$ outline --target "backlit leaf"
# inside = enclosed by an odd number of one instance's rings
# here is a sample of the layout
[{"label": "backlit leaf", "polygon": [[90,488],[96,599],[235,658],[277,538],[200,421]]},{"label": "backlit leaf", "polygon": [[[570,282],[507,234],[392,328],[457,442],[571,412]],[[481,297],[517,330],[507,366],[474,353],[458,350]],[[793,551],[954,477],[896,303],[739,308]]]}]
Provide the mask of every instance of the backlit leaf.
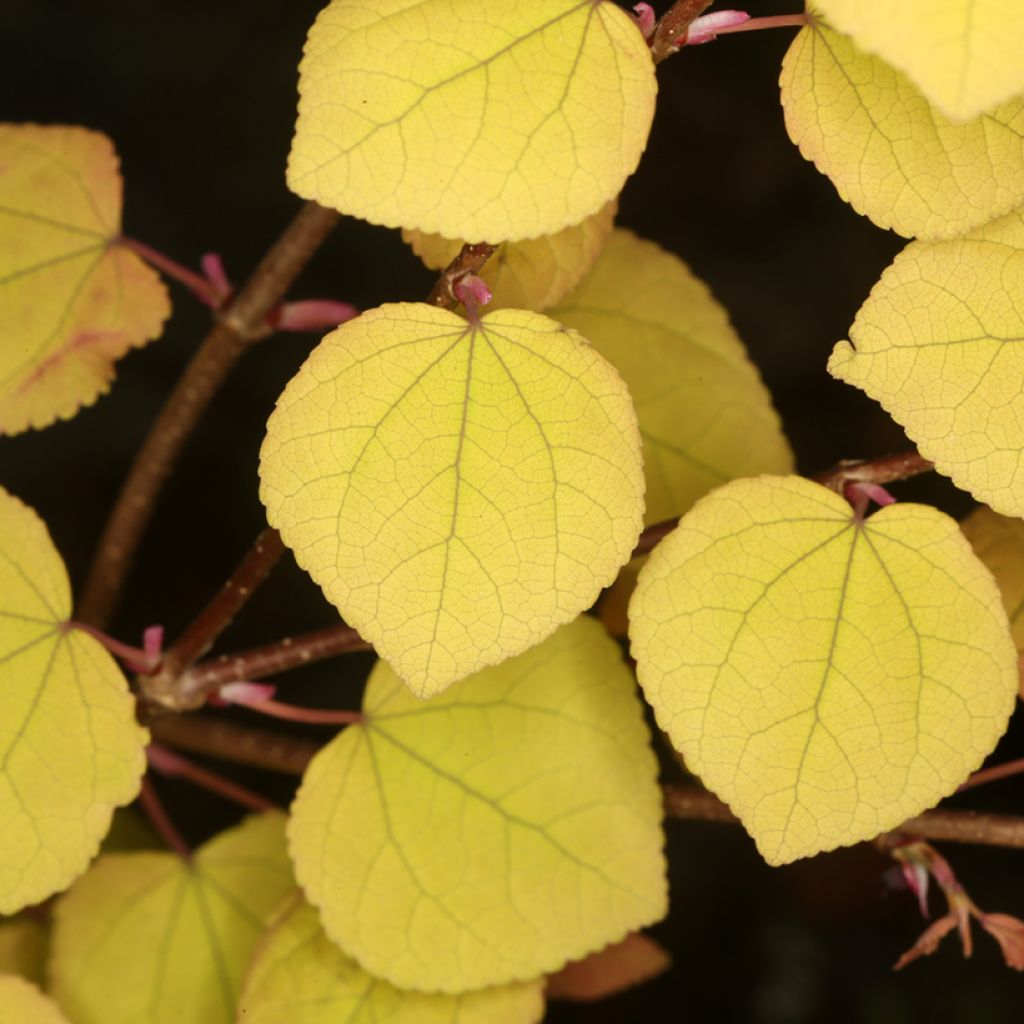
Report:
[{"label": "backlit leaf", "polygon": [[553,233],[590,215],[618,194],[644,149],[653,114],[656,89],[653,62],[643,37],[621,8],[603,0],[522,0],[516,3],[481,3],[477,0],[379,0],[372,5],[336,0],[323,9],[309,35],[301,67],[299,115],[288,167],[288,186],[302,196],[381,225],[413,228],[454,238],[495,242]]},{"label": "backlit leaf", "polygon": [[283,912],[257,948],[248,971],[240,1003],[239,1021],[249,1024],[450,1024],[534,1024],[544,1016],[544,1002],[541,981],[499,987],[458,995],[427,994],[401,990],[364,972],[324,935],[316,911],[303,901],[296,901]]},{"label": "backlit leaf", "polygon": [[41,984],[44,978],[48,943],[47,928],[39,921],[24,914],[11,919],[0,921],[0,974],[13,974]]},{"label": "backlit leaf", "polygon": [[862,49],[878,55],[908,75],[930,101],[948,117],[957,120],[968,119],[1024,91],[1024,6],[1017,0],[889,0],[881,4],[859,0],[816,0],[816,4],[836,28],[850,35]]},{"label": "backlit leaf", "polygon": [[[590,217],[553,235],[544,235],[534,239],[502,243],[479,274],[489,287],[493,297],[487,309],[524,308],[540,312],[560,301],[576,286],[593,264],[611,232],[617,205],[614,199]],[[465,242],[413,231],[403,231],[403,237],[428,267],[441,271],[457,256]]]},{"label": "backlit leaf", "polygon": [[370,311],[327,336],[288,385],[271,417],[261,456],[261,495],[269,520],[340,612],[420,696],[431,696],[454,681],[537,643],[587,608],[628,558],[641,528],[643,480],[635,413],[619,374],[576,333],[536,313],[508,310],[488,314],[475,329],[453,313],[423,304],[393,304]]},{"label": "backlit leaf", "polygon": [[644,692],[689,768],[739,816],[769,863],[778,864],[867,838],[897,826],[955,790],[993,748],[1005,727],[1017,693],[1017,660],[997,588],[952,519],[932,508],[911,504],[892,504],[859,523],[843,498],[817,484],[794,477],[764,477],[731,482],[702,499],[649,557],[630,607],[632,648]]},{"label": "backlit leaf", "polygon": [[168,295],[158,276],[133,253],[114,243],[120,232],[122,186],[116,154],[107,136],[78,127],[0,124],[0,434],[15,433],[69,417],[107,391],[114,374],[113,363],[131,349],[158,336],[169,313]]},{"label": "backlit leaf", "polygon": [[677,257],[623,229],[617,229],[582,285],[550,314],[581,333],[624,377],[636,406],[643,446],[646,493],[645,523],[652,524],[683,514],[702,494],[729,479],[764,472],[786,472],[792,469],[792,457],[767,391],[725,313],[704,284]]},{"label": "backlit leaf", "polygon": [[69,1024],[68,1020],[60,1011],[56,1004],[33,984],[20,977],[14,976],[0,976],[0,1005],[3,1009],[4,1019],[15,1024]]},{"label": "backlit leaf", "polygon": [[961,522],[961,528],[977,555],[993,574],[999,587],[1018,651],[1024,651],[1024,520],[1003,516],[982,505]]},{"label": "backlit leaf", "polygon": [[965,123],[955,124],[933,108],[912,83],[884,61],[858,50],[851,40],[816,21],[800,31],[785,57],[781,76],[782,98],[788,132],[802,154],[831,179],[841,197],[878,225],[908,236],[943,238],[955,236],[1008,212],[1024,202],[1024,98],[1014,99]]},{"label": "backlit leaf", "polygon": [[941,242],[913,242],[889,266],[858,313],[847,340],[837,343],[828,365],[831,375],[860,388],[886,408],[939,471],[980,500],[1007,515],[1024,516],[1024,345],[1024,214],[1015,213],[960,238]]},{"label": "backlit leaf", "polygon": [[66,887],[89,864],[109,826],[114,807],[130,802],[136,796],[145,764],[146,731],[137,725],[126,679],[108,653],[90,636],[66,626],[71,610],[70,588],[64,566],[41,519],[29,508],[0,488],[0,912],[9,913],[35,903]]},{"label": "backlit leaf", "polygon": [[298,880],[321,913],[326,933],[369,972],[400,987],[454,993],[538,977],[660,918],[666,910],[657,767],[631,676],[618,649],[594,620],[584,617],[563,628],[542,645],[460,683],[425,704],[415,700],[383,661],[373,670],[364,701],[365,724],[348,728],[317,755],[307,772],[289,820],[289,840]]},{"label": "backlit leaf", "polygon": [[54,995],[76,1024],[226,1024],[235,1020],[235,1006],[245,967],[271,913],[295,886],[285,848],[282,814],[264,814],[216,837],[198,851],[190,864],[173,853],[151,852],[104,854],[56,905],[51,971]]}]

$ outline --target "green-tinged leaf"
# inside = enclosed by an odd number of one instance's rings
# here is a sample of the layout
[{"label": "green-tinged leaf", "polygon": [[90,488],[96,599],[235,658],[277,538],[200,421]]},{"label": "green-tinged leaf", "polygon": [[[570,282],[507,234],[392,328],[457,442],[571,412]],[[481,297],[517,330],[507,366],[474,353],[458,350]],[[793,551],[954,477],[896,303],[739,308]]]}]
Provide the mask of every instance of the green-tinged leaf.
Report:
[{"label": "green-tinged leaf", "polygon": [[[590,217],[555,234],[517,242],[503,242],[479,273],[493,294],[487,309],[524,308],[540,312],[560,301],[576,286],[591,267],[609,237],[617,208],[617,200],[612,200]],[[428,267],[441,271],[458,255],[464,244],[463,240],[450,240],[439,235],[405,230],[403,237]]]},{"label": "green-tinged leaf", "polygon": [[550,315],[583,334],[624,377],[636,407],[643,442],[647,525],[683,514],[702,494],[731,478],[765,472],[789,472],[793,459],[768,393],[723,310],[704,285],[679,258],[625,230],[617,228],[585,282]]},{"label": "green-tinged leaf", "polygon": [[42,984],[45,973],[45,964],[49,943],[47,930],[41,921],[21,915],[11,919],[0,921],[0,975],[17,975],[33,982]]},{"label": "green-tinged leaf", "polygon": [[402,990],[366,973],[325,936],[316,911],[302,900],[290,903],[260,943],[250,965],[239,1004],[238,1024],[443,1024],[536,1024],[544,1014],[543,984],[540,980],[457,995],[427,994]]},{"label": "green-tinged leaf", "polygon": [[434,0],[428,5],[402,0],[379,0],[371,5],[335,0],[322,11],[310,32],[300,70],[299,115],[288,166],[288,186],[302,196],[379,224],[490,242],[547,235],[582,220],[618,194],[644,149],[653,115],[656,84],[650,51],[634,24],[616,4],[599,0],[528,0],[500,4],[466,0]]},{"label": "green-tinged leaf", "polygon": [[835,27],[851,36],[862,49],[876,54],[905,73],[946,116],[957,121],[970,118],[1024,91],[1024,5],[1017,0],[934,0],[887,0],[883,3],[871,3],[864,0],[814,0]]},{"label": "green-tinged leaf", "polygon": [[1003,516],[982,505],[961,523],[962,530],[980,559],[993,573],[1000,590],[1018,651],[1024,652],[1024,520]]},{"label": "green-tinged leaf", "polygon": [[60,1011],[57,1005],[33,984],[18,976],[0,976],[0,1007],[2,1007],[3,1019],[14,1024],[69,1024],[68,1020]]},{"label": "green-tinged leaf", "polygon": [[421,697],[438,693],[455,680],[527,649],[590,606],[629,556],[641,529],[643,481],[637,421],[626,387],[615,370],[576,333],[536,313],[506,310],[487,315],[475,328],[451,312],[422,304],[393,304],[370,311],[327,335],[289,384],[270,419],[261,455],[261,494],[270,521],[338,610]]},{"label": "green-tinged leaf", "polygon": [[244,969],[271,913],[295,886],[285,848],[283,815],[271,813],[252,818],[208,842],[189,863],[172,853],[139,852],[104,855],[58,902],[55,915],[51,977],[54,994],[75,1024],[223,1024],[233,1021]]},{"label": "green-tinged leaf", "polygon": [[803,155],[831,179],[841,197],[881,227],[890,228],[903,235],[930,238],[951,238],[1004,214],[1024,203],[1024,98],[1014,99],[965,123],[953,123],[932,106],[904,76],[882,60],[858,50],[852,40],[815,21],[798,34],[784,58],[781,83],[787,130]]},{"label": "green-tinged leaf", "polygon": [[144,748],[149,734],[137,725],[126,680],[114,661],[93,637],[66,627],[72,605],[66,570],[40,517],[17,499],[0,489],[0,912],[9,913],[42,900],[65,887],[88,866],[107,830],[115,807],[130,802],[137,793],[145,767]]},{"label": "green-tinged leaf", "polygon": [[919,813],[955,790],[993,748],[1006,726],[1017,692],[1017,660],[997,588],[952,519],[930,507],[896,503],[860,522],[836,493],[797,477],[761,477],[727,484],[701,500],[649,557],[630,607],[632,648],[644,692],[689,768],[739,816],[769,863],[778,864],[874,836]]},{"label": "green-tinged leaf", "polygon": [[167,293],[158,276],[133,253],[115,243],[120,232],[122,186],[116,154],[107,136],[74,126],[0,125],[0,426],[0,434],[12,434],[69,417],[107,391],[114,375],[113,363],[131,349],[159,336],[170,309]]},{"label": "green-tinged leaf", "polygon": [[850,331],[850,340],[837,343],[828,365],[831,375],[860,388],[886,408],[939,471],[1002,514],[1024,515],[1024,330],[1024,214],[1015,213],[960,238],[941,242],[916,242],[907,246],[887,269],[860,310]]},{"label": "green-tinged leaf", "polygon": [[546,993],[549,999],[560,999],[589,1002],[604,999],[652,979],[668,970],[671,965],[671,957],[659,944],[643,933],[630,933],[625,939],[579,961],[572,961],[548,979]]},{"label": "green-tinged leaf", "polygon": [[289,823],[290,848],[300,883],[321,913],[326,933],[367,971],[403,988],[454,993],[531,979],[615,941],[664,915],[666,899],[657,768],[631,677],[616,646],[595,621],[585,617],[565,627],[539,647],[466,680],[425,704],[415,700],[383,661],[373,670],[364,701],[366,723],[346,730],[317,755],[306,774]]}]

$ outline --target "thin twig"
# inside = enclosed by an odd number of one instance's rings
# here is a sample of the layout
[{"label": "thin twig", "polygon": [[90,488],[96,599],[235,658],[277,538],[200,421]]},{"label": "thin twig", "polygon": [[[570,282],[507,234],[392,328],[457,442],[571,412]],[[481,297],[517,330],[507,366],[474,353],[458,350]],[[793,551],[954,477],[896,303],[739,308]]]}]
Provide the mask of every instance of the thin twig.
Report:
[{"label": "thin twig", "polygon": [[275,307],[338,220],[337,212],[307,202],[255,270],[248,283],[217,316],[217,322],[191,360],[157,418],[136,457],[107,522],[81,596],[76,618],[93,626],[103,627],[113,612],[129,568],[154,509],[158,495],[186,441],[231,368],[249,345],[266,334],[265,316]]},{"label": "thin twig", "polygon": [[815,475],[812,479],[842,495],[847,485],[853,483],[866,483],[882,485],[907,479],[934,470],[934,464],[921,456],[916,449],[870,460],[844,460],[825,471]]},{"label": "thin twig", "polygon": [[657,64],[680,50],[677,41],[684,36],[691,23],[709,7],[714,0],[677,0],[656,24],[650,45],[653,62]]},{"label": "thin twig", "polygon": [[497,246],[486,243],[467,243],[440,275],[427,298],[427,303],[435,306],[452,309],[460,303],[455,293],[454,288],[459,281],[471,274],[478,274],[488,260],[496,250]]},{"label": "thin twig", "polygon": [[278,531],[267,527],[261,533],[239,566],[215,596],[163,656],[158,671],[138,679],[139,690],[144,698],[171,710],[187,710],[201,706],[207,694],[193,692],[182,684],[182,673],[205,653],[275,566],[285,549]]},{"label": "thin twig", "polygon": [[958,792],[978,786],[1017,775],[1024,774],[1024,758],[1014,760],[997,765],[975,772],[958,788]]}]

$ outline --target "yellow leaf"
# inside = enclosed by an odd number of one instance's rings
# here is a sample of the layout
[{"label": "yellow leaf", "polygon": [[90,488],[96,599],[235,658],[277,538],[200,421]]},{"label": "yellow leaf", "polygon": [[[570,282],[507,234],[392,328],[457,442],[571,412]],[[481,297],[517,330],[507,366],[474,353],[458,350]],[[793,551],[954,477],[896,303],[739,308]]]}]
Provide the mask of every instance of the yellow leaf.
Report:
[{"label": "yellow leaf", "polygon": [[1024,466],[1019,455],[1024,447],[1024,308],[1024,214],[1015,213],[960,238],[941,242],[913,242],[889,266],[858,313],[847,340],[837,343],[827,367],[832,375],[861,389],[882,404],[939,470],[984,503],[1007,515],[1024,516]]},{"label": "yellow leaf", "polygon": [[616,646],[595,621],[584,616],[529,652],[468,679],[427,703],[417,703],[383,661],[375,667],[364,700],[365,724],[347,729],[317,755],[307,772],[289,820],[289,841],[299,883],[320,911],[326,933],[369,972],[403,988],[454,993],[538,977],[658,919],[665,913],[665,885],[657,767],[631,676]]},{"label": "yellow leaf", "polygon": [[632,648],[644,692],[686,763],[739,816],[769,863],[777,864],[869,838],[902,823],[953,792],[993,748],[1004,730],[1017,693],[1017,660],[997,588],[951,518],[925,505],[892,504],[859,523],[840,496],[800,477],[763,477],[729,483],[702,499],[649,557],[630,607]]},{"label": "yellow leaf", "polygon": [[429,4],[382,0],[370,5],[335,0],[321,12],[308,37],[300,72],[299,115],[288,167],[288,186],[300,195],[378,224],[489,242],[548,235],[582,220],[618,194],[644,149],[654,110],[656,83],[650,51],[636,27],[619,7],[603,0],[522,0],[516,3],[483,3],[478,0],[433,0]]},{"label": "yellow leaf", "polygon": [[458,995],[427,994],[401,990],[364,972],[325,936],[314,908],[300,900],[289,903],[258,946],[248,971],[240,1002],[239,1024],[377,1024],[386,1020],[390,1024],[536,1024],[544,1014],[544,1002],[541,981],[500,987]]},{"label": "yellow leaf", "polygon": [[945,0],[937,5],[934,0],[888,0],[884,3],[867,3],[862,0],[816,0],[816,4],[836,28],[851,36],[862,49],[879,56],[905,73],[934,105],[952,120],[966,120],[1024,91],[1024,6],[1017,0]]},{"label": "yellow leaf", "polygon": [[109,827],[114,807],[130,802],[137,793],[145,766],[144,749],[148,734],[136,724],[133,702],[123,675],[109,654],[91,636],[66,628],[72,602],[66,571],[43,523],[32,510],[0,488],[0,912],[9,913],[39,901],[66,887],[88,865]]},{"label": "yellow leaf", "polygon": [[48,944],[47,930],[41,922],[25,915],[0,922],[0,974],[14,974],[41,985],[44,978]]},{"label": "yellow leaf", "polygon": [[550,315],[583,334],[625,378],[636,408],[643,443],[646,490],[645,523],[649,525],[683,514],[702,494],[729,479],[764,472],[789,472],[793,459],[767,391],[725,313],[706,287],[679,258],[623,229],[616,229],[587,279]]},{"label": "yellow leaf", "polygon": [[269,520],[340,612],[421,697],[434,695],[459,678],[525,650],[586,609],[629,557],[641,529],[643,480],[635,414],[620,376],[579,335],[536,313],[508,310],[489,314],[474,328],[452,313],[423,304],[391,304],[372,310],[328,335],[289,384],[270,419],[261,455],[261,495]]},{"label": "yellow leaf", "polygon": [[1024,522],[1019,518],[1005,517],[982,505],[961,523],[962,530],[978,556],[993,574],[999,587],[1018,651],[1024,652]]},{"label": "yellow leaf", "polygon": [[3,1009],[4,1019],[12,1024],[69,1024],[68,1020],[60,1011],[56,1004],[33,984],[20,977],[14,976],[0,976],[0,1005]]},{"label": "yellow leaf", "polygon": [[172,853],[144,852],[105,854],[56,904],[51,973],[55,997],[76,1024],[225,1024],[233,1020],[243,972],[269,915],[295,886],[285,848],[283,814],[267,814],[252,818],[208,842],[189,863]]},{"label": "yellow leaf", "polygon": [[[612,200],[590,217],[553,235],[545,235],[525,241],[502,243],[484,266],[480,274],[493,294],[487,309],[524,308],[540,312],[560,301],[577,285],[593,264],[610,235],[617,207],[617,200]],[[450,240],[439,235],[405,230],[402,237],[430,269],[442,270],[456,257],[465,243],[461,240]]]},{"label": "yellow leaf", "polygon": [[120,232],[121,184],[116,154],[106,136],[82,128],[0,124],[0,342],[0,435],[46,426],[59,418],[67,418],[108,390],[115,362],[130,349],[158,336],[170,309],[167,293],[158,276],[133,253],[115,244]]},{"label": "yellow leaf", "polygon": [[781,85],[787,130],[805,158],[831,179],[841,197],[877,224],[906,236],[944,238],[958,235],[1010,211],[1024,202],[1024,97],[1011,100],[988,113],[961,124],[953,123],[930,105],[911,82],[885,62],[858,50],[850,39],[815,21],[797,34],[783,62]]}]

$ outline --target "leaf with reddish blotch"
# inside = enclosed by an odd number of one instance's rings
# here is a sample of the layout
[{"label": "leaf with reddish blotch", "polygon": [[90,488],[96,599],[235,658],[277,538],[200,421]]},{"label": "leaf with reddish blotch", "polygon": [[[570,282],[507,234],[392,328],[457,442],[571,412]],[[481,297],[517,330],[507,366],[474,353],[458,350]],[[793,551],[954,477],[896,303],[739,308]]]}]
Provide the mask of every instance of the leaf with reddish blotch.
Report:
[{"label": "leaf with reddish blotch", "polygon": [[0,124],[0,316],[0,435],[46,426],[60,418],[68,418],[110,388],[114,362],[130,350],[158,336],[170,311],[167,293],[157,274],[120,243],[122,186],[117,156],[107,136],[79,127]]}]

